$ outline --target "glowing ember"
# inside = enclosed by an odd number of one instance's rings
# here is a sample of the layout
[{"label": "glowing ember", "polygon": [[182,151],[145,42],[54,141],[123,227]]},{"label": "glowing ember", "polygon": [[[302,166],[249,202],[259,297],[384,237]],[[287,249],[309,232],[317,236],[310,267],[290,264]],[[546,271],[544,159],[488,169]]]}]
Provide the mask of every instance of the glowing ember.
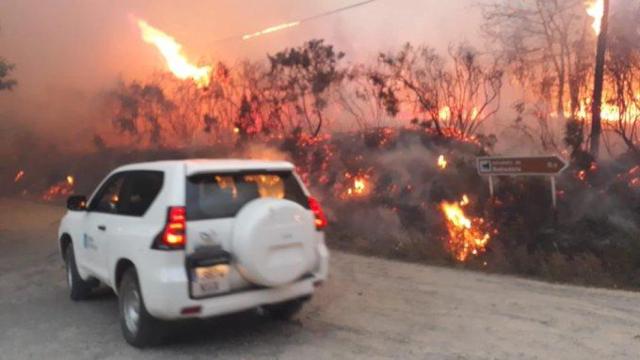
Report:
[{"label": "glowing ember", "polygon": [[447,106],[441,107],[438,113],[439,120],[444,121],[448,121],[451,117],[451,111],[449,107]]},{"label": "glowing ember", "polygon": [[439,155],[438,159],[437,160],[437,165],[440,169],[444,170],[447,166],[447,161],[444,156],[445,155]]},{"label": "glowing ember", "polygon": [[604,0],[596,0],[588,6],[586,10],[587,14],[593,18],[592,28],[597,36],[600,32],[601,26],[601,22],[604,11]]},{"label": "glowing ember", "polygon": [[345,177],[347,180],[347,185],[342,195],[342,198],[360,198],[368,196],[371,192],[372,188],[370,181],[370,177],[365,174],[353,175],[349,173],[345,173]]},{"label": "glowing ember", "polygon": [[62,198],[67,196],[73,194],[74,190],[74,186],[75,180],[73,176],[69,175],[66,179],[59,182],[53,185],[46,190],[42,197],[43,200],[50,201],[58,198]]},{"label": "glowing ember", "polygon": [[178,43],[172,37],[158,29],[153,27],[143,20],[138,20],[137,23],[141,31],[142,39],[146,42],[154,45],[160,52],[164,58],[170,71],[179,79],[191,79],[200,87],[208,85],[210,80],[210,73],[212,69],[210,66],[206,66],[198,67],[188,62],[188,61],[181,51],[182,46]]},{"label": "glowing ember", "polygon": [[14,178],[14,182],[18,182],[19,181],[24,177],[25,173],[23,170],[19,170],[16,174]]},{"label": "glowing ember", "polygon": [[480,218],[467,216],[463,208],[470,203],[469,198],[464,194],[460,202],[452,202],[444,201],[440,203],[440,208],[446,219],[446,223],[449,236],[447,242],[447,248],[457,261],[465,262],[471,255],[477,255],[485,251],[486,246],[490,240],[490,233],[485,231],[486,225],[484,219]]},{"label": "glowing ember", "polygon": [[627,174],[629,178],[628,182],[628,186],[632,188],[640,188],[640,165],[637,165],[629,170]]},{"label": "glowing ember", "polygon": [[586,180],[587,172],[585,170],[581,170],[576,173],[576,177],[581,181],[585,181]]},{"label": "glowing ember", "polygon": [[297,26],[301,23],[299,21],[295,21],[293,22],[285,23],[273,26],[250,34],[246,34],[242,36],[242,40],[247,40],[256,37],[275,32],[292,27]]}]

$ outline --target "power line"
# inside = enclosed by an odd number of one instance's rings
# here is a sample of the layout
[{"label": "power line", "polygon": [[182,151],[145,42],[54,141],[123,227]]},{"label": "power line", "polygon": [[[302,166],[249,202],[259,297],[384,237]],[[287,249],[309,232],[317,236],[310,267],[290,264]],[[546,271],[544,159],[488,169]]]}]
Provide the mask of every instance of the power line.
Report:
[{"label": "power line", "polygon": [[286,22],[257,31],[258,32],[240,34],[217,39],[213,42],[221,42],[233,40],[246,40],[288,28],[300,25],[300,24],[315,20],[359,7],[378,1],[379,0],[366,0],[324,12],[303,18],[299,20]]}]

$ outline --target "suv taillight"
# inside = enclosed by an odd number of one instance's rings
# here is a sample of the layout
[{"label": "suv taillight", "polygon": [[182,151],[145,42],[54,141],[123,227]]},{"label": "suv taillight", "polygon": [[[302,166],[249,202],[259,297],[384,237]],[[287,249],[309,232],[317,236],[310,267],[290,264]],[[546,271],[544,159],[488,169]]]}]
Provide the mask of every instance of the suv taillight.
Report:
[{"label": "suv taillight", "polygon": [[153,245],[153,248],[166,250],[173,249],[184,249],[186,242],[186,211],[185,207],[169,207],[167,214],[167,221],[161,233],[156,238]]},{"label": "suv taillight", "polygon": [[318,201],[309,195],[308,200],[308,204],[310,209],[313,213],[315,217],[315,221],[316,229],[320,230],[326,227],[328,223],[327,219]]}]

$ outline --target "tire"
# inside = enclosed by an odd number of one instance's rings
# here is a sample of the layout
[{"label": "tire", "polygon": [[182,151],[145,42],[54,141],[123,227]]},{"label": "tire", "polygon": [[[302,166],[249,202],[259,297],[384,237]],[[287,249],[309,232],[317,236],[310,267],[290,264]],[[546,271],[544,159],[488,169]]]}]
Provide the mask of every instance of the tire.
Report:
[{"label": "tire", "polygon": [[289,320],[293,318],[297,313],[299,313],[307,299],[303,298],[304,299],[296,299],[276,304],[273,304],[265,306],[265,309],[271,317],[280,320]]},{"label": "tire", "polygon": [[118,292],[119,309],[121,330],[126,341],[131,345],[138,348],[142,348],[154,345],[158,345],[162,342],[163,330],[162,322],[151,315],[146,309],[140,288],[136,270],[133,267],[126,270],[121,281]]},{"label": "tire", "polygon": [[67,283],[69,287],[71,300],[78,301],[86,299],[90,294],[93,287],[90,281],[86,281],[82,279],[78,271],[73,250],[73,244],[70,243],[66,249],[65,260],[66,258],[65,264]]}]

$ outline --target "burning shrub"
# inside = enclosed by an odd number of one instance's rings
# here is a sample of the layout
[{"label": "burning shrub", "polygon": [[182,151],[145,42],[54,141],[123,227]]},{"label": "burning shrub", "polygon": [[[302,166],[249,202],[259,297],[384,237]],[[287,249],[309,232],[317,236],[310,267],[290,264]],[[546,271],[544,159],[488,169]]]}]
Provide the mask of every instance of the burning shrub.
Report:
[{"label": "burning shrub", "polygon": [[486,230],[487,226],[483,218],[475,217],[471,217],[466,214],[464,209],[470,202],[466,194],[462,198],[459,202],[452,202],[444,201],[439,205],[445,217],[448,233],[447,244],[447,248],[456,260],[463,262],[471,255],[478,255],[484,252],[491,238],[490,232]]}]

